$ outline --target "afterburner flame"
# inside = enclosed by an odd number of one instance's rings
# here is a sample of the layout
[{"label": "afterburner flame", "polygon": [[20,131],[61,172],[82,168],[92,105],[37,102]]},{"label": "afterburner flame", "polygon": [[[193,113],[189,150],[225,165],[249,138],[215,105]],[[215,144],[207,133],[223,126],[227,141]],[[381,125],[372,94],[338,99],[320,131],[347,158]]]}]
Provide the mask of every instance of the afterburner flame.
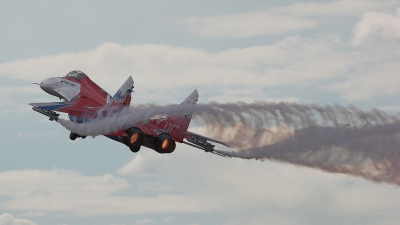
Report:
[{"label": "afterburner flame", "polygon": [[161,147],[163,151],[166,151],[171,152],[175,149],[176,145],[175,141],[171,139],[167,139],[163,141]]},{"label": "afterburner flame", "polygon": [[132,135],[130,141],[131,144],[136,145],[141,145],[144,139],[143,136],[138,133],[136,133]]}]

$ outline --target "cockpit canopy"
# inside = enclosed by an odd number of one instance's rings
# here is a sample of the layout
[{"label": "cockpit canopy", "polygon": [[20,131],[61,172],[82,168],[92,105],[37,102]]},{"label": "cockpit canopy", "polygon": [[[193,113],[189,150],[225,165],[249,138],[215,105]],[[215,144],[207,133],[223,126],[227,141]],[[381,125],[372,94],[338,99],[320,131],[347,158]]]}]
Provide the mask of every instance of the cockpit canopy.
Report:
[{"label": "cockpit canopy", "polygon": [[80,80],[88,76],[84,73],[84,72],[76,70],[74,71],[72,71],[68,73],[65,77],[70,77],[75,79]]}]

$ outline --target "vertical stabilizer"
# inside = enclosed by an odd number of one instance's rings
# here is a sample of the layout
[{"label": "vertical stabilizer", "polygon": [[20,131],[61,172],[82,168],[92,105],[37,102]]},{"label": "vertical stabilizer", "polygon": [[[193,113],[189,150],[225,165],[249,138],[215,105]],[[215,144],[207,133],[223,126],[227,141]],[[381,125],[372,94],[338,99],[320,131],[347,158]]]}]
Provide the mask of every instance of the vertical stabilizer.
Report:
[{"label": "vertical stabilizer", "polygon": [[[170,124],[175,124],[177,129],[178,129],[178,133],[174,135],[179,138],[177,141],[182,142],[183,139],[186,133],[190,123],[193,114],[193,110],[189,112],[185,112],[184,114],[176,114],[170,115],[166,118]],[[191,104],[196,105],[198,100],[199,95],[196,89],[179,105],[181,106]]]},{"label": "vertical stabilizer", "polygon": [[106,107],[110,107],[114,106],[119,107],[127,107],[130,105],[132,89],[133,89],[134,82],[131,76],[130,76],[121,87],[107,103],[105,106]]}]

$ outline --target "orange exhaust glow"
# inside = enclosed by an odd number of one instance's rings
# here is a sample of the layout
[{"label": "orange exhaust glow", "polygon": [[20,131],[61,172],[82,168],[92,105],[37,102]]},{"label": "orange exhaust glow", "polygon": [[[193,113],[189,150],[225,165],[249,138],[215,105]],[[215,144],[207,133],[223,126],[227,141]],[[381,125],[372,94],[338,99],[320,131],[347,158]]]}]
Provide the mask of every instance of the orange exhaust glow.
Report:
[{"label": "orange exhaust glow", "polygon": [[143,136],[138,133],[135,133],[131,136],[130,141],[130,142],[132,145],[139,146],[142,144],[144,139]]},{"label": "orange exhaust glow", "polygon": [[176,145],[175,141],[174,141],[170,139],[167,139],[163,141],[161,146],[162,150],[167,152],[171,152],[175,149]]}]

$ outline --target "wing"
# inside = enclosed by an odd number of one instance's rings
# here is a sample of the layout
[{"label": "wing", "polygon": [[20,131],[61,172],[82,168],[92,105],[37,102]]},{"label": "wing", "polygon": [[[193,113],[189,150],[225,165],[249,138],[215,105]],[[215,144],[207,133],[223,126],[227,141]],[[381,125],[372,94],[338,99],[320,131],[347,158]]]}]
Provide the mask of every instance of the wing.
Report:
[{"label": "wing", "polygon": [[47,111],[53,111],[68,107],[70,107],[72,104],[68,102],[48,102],[44,103],[29,103],[29,105],[43,109]]},{"label": "wing", "polygon": [[68,101],[70,101],[79,94],[80,89],[68,87],[64,87],[55,89],[53,90],[56,92],[61,96]]},{"label": "wing", "polygon": [[93,108],[89,107],[78,106],[72,102],[65,101],[63,102],[58,102],[36,103],[30,103],[29,105],[33,106],[33,110],[38,112],[49,117],[51,121],[52,120],[57,120],[59,115],[55,112],[53,111],[68,113],[70,117],[84,117],[88,115],[91,115],[95,113],[95,109],[94,111]]}]

